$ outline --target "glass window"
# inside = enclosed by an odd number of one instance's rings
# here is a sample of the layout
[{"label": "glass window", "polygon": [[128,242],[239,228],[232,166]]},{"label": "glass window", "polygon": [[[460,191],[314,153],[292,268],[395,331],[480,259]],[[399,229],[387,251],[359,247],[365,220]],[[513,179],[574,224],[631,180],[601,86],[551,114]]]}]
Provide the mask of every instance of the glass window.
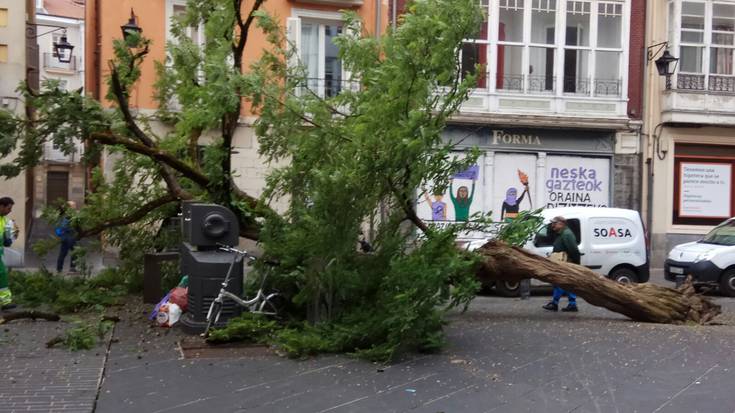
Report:
[{"label": "glass window", "polygon": [[589,41],[591,9],[591,3],[583,1],[567,1],[567,16],[566,39],[565,44],[569,46],[590,46]]},{"label": "glass window", "polygon": [[733,48],[710,48],[710,74],[722,74],[729,75],[733,74]]},{"label": "glass window", "polygon": [[685,46],[681,46],[680,51],[680,71],[688,73],[702,73],[703,67],[702,63],[703,59],[703,47]]},{"label": "glass window", "polygon": [[324,25],[324,48],[325,52],[324,59],[324,77],[325,83],[324,90],[325,96],[330,97],[335,96],[340,92],[342,85],[342,66],[339,57],[339,50],[334,41],[337,36],[341,35],[342,27],[335,24],[333,25]]},{"label": "glass window", "polygon": [[600,96],[616,96],[621,94],[622,79],[620,73],[620,65],[622,53],[618,52],[600,51],[596,51],[595,77],[594,94]]},{"label": "glass window", "polygon": [[474,38],[480,40],[488,40],[488,0],[481,0],[480,5],[483,15],[483,20],[480,25],[481,26],[477,29],[477,33]]},{"label": "glass window", "polygon": [[554,53],[555,49],[552,47],[529,47],[529,79],[528,90],[534,92],[550,92],[555,90],[554,73]]},{"label": "glass window", "polygon": [[564,56],[564,92],[576,94],[589,94],[589,79],[588,75],[589,71],[589,51],[583,50],[566,49]]},{"label": "glass window", "polygon": [[308,88],[320,96],[329,97],[335,96],[342,90],[342,67],[338,47],[334,42],[335,38],[341,34],[342,26],[338,23],[326,23],[302,20],[301,27],[300,59],[306,70]]},{"label": "glass window", "polygon": [[551,45],[555,43],[556,8],[556,0],[533,0],[532,4],[531,29],[531,43],[538,44],[547,44]]},{"label": "glass window", "polygon": [[523,91],[524,72],[522,66],[522,60],[523,46],[518,46],[498,45],[497,68],[497,77],[496,88],[500,90],[508,90]]},{"label": "glass window", "polygon": [[598,3],[597,47],[618,48],[622,47],[622,38],[621,34],[622,26],[622,4],[618,3]]},{"label": "glass window", "polygon": [[[486,70],[487,60],[487,50],[488,48],[486,44],[472,43],[463,43],[462,48],[462,57],[461,61],[463,77],[468,74],[474,75],[478,75],[478,69],[483,71]],[[477,78],[477,88],[487,88],[487,83],[485,75],[481,72]]]},{"label": "glass window", "polygon": [[682,4],[681,31],[681,39],[682,43],[701,43],[704,41],[705,15],[705,7],[704,3],[684,2]]},{"label": "glass window", "polygon": [[499,11],[499,24],[498,41],[503,42],[523,42],[523,27],[524,23],[523,18],[524,13],[523,9],[524,5],[524,0],[500,0]]}]

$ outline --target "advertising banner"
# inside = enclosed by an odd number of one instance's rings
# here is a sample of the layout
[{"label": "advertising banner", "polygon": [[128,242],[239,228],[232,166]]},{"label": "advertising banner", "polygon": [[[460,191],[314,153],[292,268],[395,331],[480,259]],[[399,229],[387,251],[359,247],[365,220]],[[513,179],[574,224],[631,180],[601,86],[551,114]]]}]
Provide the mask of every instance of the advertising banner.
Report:
[{"label": "advertising banner", "polygon": [[610,191],[610,160],[606,158],[598,158],[571,156],[548,156],[546,162],[545,192],[546,196],[545,206],[549,208],[577,206],[594,207],[609,207]]},{"label": "advertising banner", "polygon": [[731,163],[700,163],[680,162],[679,216],[690,218],[725,218],[730,217],[731,205]]}]

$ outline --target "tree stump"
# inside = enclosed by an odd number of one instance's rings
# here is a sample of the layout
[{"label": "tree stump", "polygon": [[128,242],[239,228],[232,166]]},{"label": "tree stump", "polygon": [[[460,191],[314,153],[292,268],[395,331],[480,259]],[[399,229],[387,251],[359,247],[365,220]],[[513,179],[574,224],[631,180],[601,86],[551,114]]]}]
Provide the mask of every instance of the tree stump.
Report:
[{"label": "tree stump", "polygon": [[490,241],[474,252],[481,254],[484,259],[477,271],[478,278],[483,281],[497,280],[518,281],[525,278],[533,278],[559,286],[578,295],[592,305],[599,306],[624,315],[636,321],[677,324],[690,322],[706,324],[712,321],[721,311],[721,307],[702,295],[696,293],[690,281],[677,289],[657,286],[649,283],[643,284],[622,284],[601,276],[585,267],[570,263],[556,262],[499,241]]}]

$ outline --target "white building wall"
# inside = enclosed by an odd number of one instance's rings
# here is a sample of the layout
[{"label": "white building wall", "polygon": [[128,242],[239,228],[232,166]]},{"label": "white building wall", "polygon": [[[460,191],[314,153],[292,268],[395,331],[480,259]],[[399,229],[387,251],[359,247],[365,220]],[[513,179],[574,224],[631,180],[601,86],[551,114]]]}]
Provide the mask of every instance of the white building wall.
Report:
[{"label": "white building wall", "polygon": [[[8,110],[20,115],[24,114],[25,108],[19,94],[15,89],[25,79],[26,69],[26,46],[25,27],[26,17],[25,2],[20,0],[0,0],[0,8],[8,10],[7,26],[0,28],[0,44],[7,46],[7,62],[0,62],[0,110]],[[0,179],[0,197],[9,196],[16,202],[10,216],[17,224],[20,230],[19,239],[13,244],[12,248],[23,253],[27,234],[26,221],[26,203],[28,199],[26,191],[26,174],[24,173],[17,177],[9,180]],[[0,159],[2,163],[8,162],[12,156],[5,159]]]}]

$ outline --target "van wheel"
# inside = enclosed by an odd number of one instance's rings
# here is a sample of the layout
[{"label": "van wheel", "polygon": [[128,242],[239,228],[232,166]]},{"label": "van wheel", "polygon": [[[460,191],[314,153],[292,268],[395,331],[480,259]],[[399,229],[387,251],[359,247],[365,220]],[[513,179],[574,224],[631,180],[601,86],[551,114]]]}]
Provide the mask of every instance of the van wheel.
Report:
[{"label": "van wheel", "polygon": [[495,285],[496,290],[498,294],[504,297],[516,297],[520,295],[520,283],[511,281],[498,281]]},{"label": "van wheel", "polygon": [[725,271],[720,280],[720,291],[724,294],[731,297],[735,297],[735,269],[730,269]]},{"label": "van wheel", "polygon": [[615,269],[611,272],[609,278],[613,280],[623,284],[627,284],[638,283],[638,277],[636,273],[632,269],[623,267]]}]

